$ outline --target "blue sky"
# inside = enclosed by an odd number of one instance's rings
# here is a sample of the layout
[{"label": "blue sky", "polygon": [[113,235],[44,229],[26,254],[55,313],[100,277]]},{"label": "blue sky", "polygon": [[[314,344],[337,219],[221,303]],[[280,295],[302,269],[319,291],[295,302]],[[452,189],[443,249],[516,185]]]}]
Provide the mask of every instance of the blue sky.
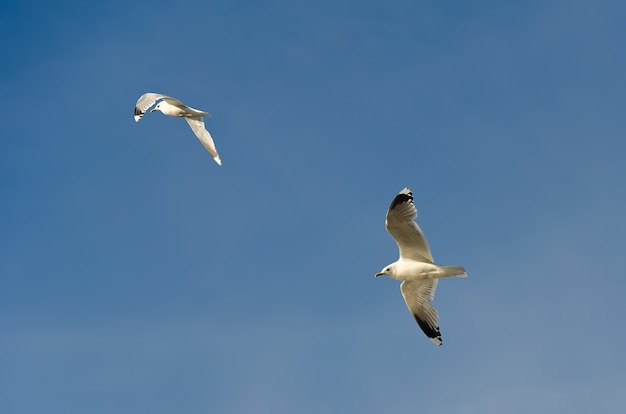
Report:
[{"label": "blue sky", "polygon": [[[17,2],[0,4],[0,87],[2,92],[0,170],[0,412],[5,413],[318,413],[322,412],[579,413],[621,413],[626,407],[626,335],[623,331],[625,277],[622,265],[626,244],[624,143],[626,6],[620,1],[433,2],[419,1],[278,1],[176,2]],[[397,281],[372,275],[398,257],[395,244],[384,228],[384,214],[394,195],[406,185],[413,189],[420,222],[438,263],[465,266],[469,278],[441,280],[435,300],[445,345],[435,348],[422,333],[403,303]],[[217,167],[184,122],[149,113],[140,123],[133,122],[133,104],[145,91],[168,94],[214,115],[206,120],[225,165]]]}]

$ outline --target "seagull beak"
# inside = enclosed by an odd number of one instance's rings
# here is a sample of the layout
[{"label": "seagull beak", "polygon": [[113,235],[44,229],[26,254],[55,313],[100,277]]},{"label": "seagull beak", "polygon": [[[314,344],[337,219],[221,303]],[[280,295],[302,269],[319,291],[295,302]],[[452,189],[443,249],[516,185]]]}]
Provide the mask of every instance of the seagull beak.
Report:
[{"label": "seagull beak", "polygon": [[380,272],[378,273],[376,273],[374,277],[376,277],[384,275],[384,273]]},{"label": "seagull beak", "polygon": [[150,110],[151,113],[155,111],[157,109],[155,108],[154,108]]}]

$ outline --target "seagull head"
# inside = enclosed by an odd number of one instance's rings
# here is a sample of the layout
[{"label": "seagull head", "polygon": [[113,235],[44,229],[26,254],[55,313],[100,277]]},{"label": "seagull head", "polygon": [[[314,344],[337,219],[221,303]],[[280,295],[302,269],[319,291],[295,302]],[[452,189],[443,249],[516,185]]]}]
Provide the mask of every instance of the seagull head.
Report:
[{"label": "seagull head", "polygon": [[375,277],[382,276],[388,276],[390,277],[394,275],[395,273],[395,267],[392,263],[392,265],[389,265],[384,268],[379,272],[375,274]]},{"label": "seagull head", "polygon": [[151,113],[157,111],[161,111],[161,106],[162,102],[160,102],[151,110],[150,111]]}]

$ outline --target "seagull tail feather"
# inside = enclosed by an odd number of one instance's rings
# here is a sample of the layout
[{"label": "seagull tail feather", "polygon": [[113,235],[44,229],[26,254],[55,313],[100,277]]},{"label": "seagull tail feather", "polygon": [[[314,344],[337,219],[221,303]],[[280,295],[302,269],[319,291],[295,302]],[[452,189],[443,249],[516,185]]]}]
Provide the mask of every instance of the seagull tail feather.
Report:
[{"label": "seagull tail feather", "polygon": [[444,276],[442,277],[467,277],[464,267],[460,266],[440,266],[440,269],[444,272]]}]

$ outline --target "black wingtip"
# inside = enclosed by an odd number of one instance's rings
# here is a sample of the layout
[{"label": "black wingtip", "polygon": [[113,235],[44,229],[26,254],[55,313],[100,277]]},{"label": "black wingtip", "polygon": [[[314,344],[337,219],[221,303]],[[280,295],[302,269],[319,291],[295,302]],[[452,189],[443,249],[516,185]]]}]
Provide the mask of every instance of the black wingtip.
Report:
[{"label": "black wingtip", "polygon": [[435,326],[434,327],[430,325],[418,317],[417,315],[413,314],[414,317],[417,323],[427,337],[431,339],[436,345],[442,345],[442,337],[440,332],[439,327]]},{"label": "black wingtip", "polygon": [[390,210],[395,208],[396,207],[401,204],[408,203],[413,203],[413,194],[411,190],[407,188],[403,190],[394,198],[389,208]]}]

